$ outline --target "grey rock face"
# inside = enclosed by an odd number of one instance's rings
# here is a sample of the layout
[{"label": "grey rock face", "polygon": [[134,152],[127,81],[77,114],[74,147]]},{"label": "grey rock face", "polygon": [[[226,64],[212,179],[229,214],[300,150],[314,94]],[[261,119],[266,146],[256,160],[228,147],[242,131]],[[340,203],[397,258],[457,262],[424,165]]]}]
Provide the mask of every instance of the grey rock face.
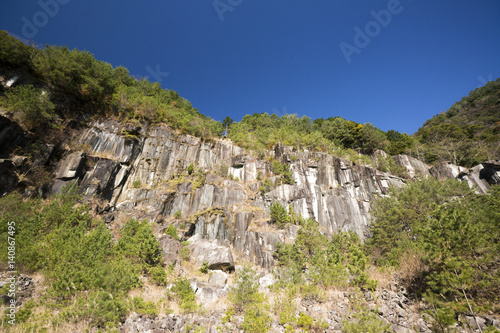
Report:
[{"label": "grey rock face", "polygon": [[500,162],[496,161],[489,161],[469,169],[446,163],[436,165],[429,169],[431,175],[441,180],[444,180],[448,178],[464,181],[479,194],[485,193],[490,189],[492,185],[500,183]]},{"label": "grey rock face", "polygon": [[[280,184],[281,176],[272,174],[269,161],[257,158],[229,140],[206,141],[187,135],[179,135],[164,125],[127,126],[113,120],[95,121],[80,135],[78,143],[88,152],[68,152],[57,165],[51,191],[58,194],[67,183],[78,183],[83,200],[91,201],[96,198],[104,202],[114,217],[122,215],[159,222],[180,213],[183,219],[194,222],[193,233],[211,241],[225,241],[254,262],[269,269],[273,264],[273,253],[276,243],[284,241],[285,236],[292,240],[297,232],[296,228],[285,231],[264,232],[255,225],[269,219],[270,206],[277,201],[287,208],[291,206],[296,214],[317,221],[322,231],[331,234],[343,231],[355,231],[362,240],[367,237],[370,218],[370,202],[376,196],[386,194],[390,186],[403,187],[405,180],[363,165],[324,153],[303,151],[299,152],[290,147],[279,145],[265,155],[291,165],[293,184]],[[435,166],[429,170],[425,164],[409,156],[399,155],[394,157],[396,162],[404,166],[411,177],[432,175],[439,178],[456,178],[476,187],[479,194],[488,191],[490,184],[500,182],[499,161],[493,161],[469,170],[450,165]],[[27,140],[14,124],[0,117],[0,136],[11,142]],[[15,179],[11,166],[6,161],[2,167],[4,178]],[[270,191],[262,194],[259,189],[266,178],[275,185]],[[47,147],[47,155],[37,163],[46,163],[55,147]],[[186,169],[193,163],[196,172],[189,176]]]},{"label": "grey rock face", "polygon": [[226,273],[220,270],[216,270],[212,271],[208,281],[209,284],[216,285],[223,285],[227,284],[228,277]]},{"label": "grey rock face", "polygon": [[215,303],[221,299],[221,298],[226,297],[229,293],[229,288],[226,284],[226,286],[213,286],[215,287],[204,286],[197,289],[196,294],[196,298],[200,301],[203,306],[206,306]]},{"label": "grey rock face", "polygon": [[407,155],[397,155],[393,157],[394,161],[398,164],[405,167],[407,173],[410,178],[413,179],[417,177],[422,178],[429,176],[429,171],[427,165],[421,161],[417,159]]},{"label": "grey rock face", "polygon": [[212,270],[234,270],[234,262],[231,250],[228,245],[224,245],[221,241],[210,241],[203,239],[198,234],[189,239],[190,244],[188,246],[191,252],[191,257],[199,267],[205,262],[208,263],[208,268]]},{"label": "grey rock face", "polygon": [[180,251],[182,247],[181,243],[177,240],[173,239],[168,235],[163,235],[159,238],[159,242],[161,249],[162,247],[163,256],[166,265],[169,265],[175,262],[179,261],[179,251]]},{"label": "grey rock face", "polygon": [[80,176],[82,173],[85,162],[86,157],[85,153],[75,152],[66,157],[60,164],[55,174],[55,178],[65,180],[74,179]]}]

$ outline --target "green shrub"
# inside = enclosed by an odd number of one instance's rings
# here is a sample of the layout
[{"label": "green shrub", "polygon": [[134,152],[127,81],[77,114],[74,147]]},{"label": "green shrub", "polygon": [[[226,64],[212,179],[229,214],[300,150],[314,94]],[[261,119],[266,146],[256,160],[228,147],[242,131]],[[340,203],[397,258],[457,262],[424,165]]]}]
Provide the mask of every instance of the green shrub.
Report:
[{"label": "green shrub", "polygon": [[372,238],[368,240],[366,248],[380,264],[397,266],[401,259],[413,253],[419,253],[422,267],[426,267],[426,272],[417,272],[407,277],[405,283],[419,290],[431,304],[437,299],[440,303],[436,303],[434,312],[437,321],[446,325],[460,313],[484,311],[498,302],[497,296],[500,292],[499,262],[495,259],[500,255],[500,249],[497,245],[500,241],[500,229],[498,228],[500,199],[500,187],[495,185],[487,195],[476,195],[466,184],[453,180],[443,182],[431,178],[411,183],[399,190],[393,189],[388,197],[378,199],[374,204],[373,216],[376,222],[371,225]]},{"label": "green shrub", "polygon": [[90,322],[92,326],[102,327],[113,327],[119,324],[124,320],[127,313],[128,304],[122,296],[114,295],[110,293],[102,291],[90,291],[92,292],[79,294],[72,306],[69,307],[64,310],[61,315],[63,320],[75,322],[80,322],[85,320]]},{"label": "green shrub", "polygon": [[294,183],[293,175],[293,171],[289,165],[288,164],[284,164],[283,167],[282,183],[287,184],[293,185]]},{"label": "green shrub", "polygon": [[239,327],[246,332],[254,332],[263,333],[268,332],[271,327],[272,319],[269,313],[266,309],[264,305],[258,304],[260,305],[253,305],[247,308],[245,312],[243,322]]},{"label": "green shrub", "polygon": [[187,313],[191,313],[197,310],[199,306],[197,304],[195,300],[195,293],[190,284],[189,280],[183,278],[179,278],[181,279],[176,280],[171,290],[176,294],[179,301],[179,306],[183,311]]},{"label": "green shrub", "polygon": [[[170,235],[172,239],[176,240],[180,240],[179,239],[177,232],[177,228],[172,224],[165,229],[165,233],[166,235]],[[177,211],[175,215],[174,213],[174,217],[177,213]],[[180,211],[178,211],[179,213],[180,216]],[[177,216],[176,218],[178,218]]]},{"label": "green shrub", "polygon": [[207,274],[208,273],[209,265],[207,262],[203,262],[202,266],[200,268],[200,272],[204,274]]},{"label": "green shrub", "polygon": [[276,201],[270,208],[271,221],[276,224],[277,228],[283,228],[290,222],[289,219],[289,215],[288,217],[287,211],[280,203]]},{"label": "green shrub", "polygon": [[193,175],[192,174],[194,170],[194,164],[192,163],[188,166],[187,170],[189,175]]},{"label": "green shrub", "polygon": [[190,254],[191,256],[190,249],[186,246],[184,246],[180,249],[179,254],[181,259],[185,261],[189,261],[190,259]]},{"label": "green shrub", "polygon": [[118,242],[117,249],[121,255],[129,258],[134,262],[140,263],[144,271],[155,266],[162,267],[163,263],[162,252],[158,241],[154,235],[151,224],[146,221],[140,222],[134,219],[130,219],[124,226],[121,231],[122,236]]},{"label": "green shrub", "polygon": [[273,186],[272,182],[268,179],[270,178],[266,178],[263,183],[259,188],[261,195],[263,195],[268,192],[270,192]]},{"label": "green shrub", "polygon": [[221,318],[222,320],[222,324],[225,325],[227,323],[231,322],[232,318],[235,314],[234,308],[233,307],[229,307],[225,312],[223,317]]},{"label": "green shrub", "polygon": [[296,316],[297,306],[295,302],[295,298],[297,290],[295,286],[291,284],[285,288],[283,294],[277,296],[274,303],[273,310],[279,317],[279,323],[282,325],[288,324],[292,324],[292,325],[296,323]]},{"label": "green shrub", "polygon": [[178,219],[181,218],[182,214],[180,210],[177,210],[174,214],[174,218]]},{"label": "green shrub", "polygon": [[154,266],[149,268],[148,269],[148,273],[153,281],[158,285],[161,286],[166,286],[167,284],[167,276],[164,268],[160,266]]},{"label": "green shrub", "polygon": [[255,271],[248,267],[243,267],[241,271],[237,273],[236,281],[234,285],[229,294],[228,298],[233,304],[235,311],[240,312],[244,310],[248,306],[251,304],[259,301],[261,296],[258,290],[258,280],[257,275]]},{"label": "green shrub", "polygon": [[141,185],[142,185],[140,180],[135,180],[132,185],[132,187],[137,189],[141,187]]},{"label": "green shrub", "polygon": [[248,332],[267,332],[270,328],[272,321],[269,311],[269,307],[265,295],[258,291],[258,277],[255,271],[249,267],[245,266],[237,274],[235,283],[229,294],[228,299],[232,302],[234,310],[237,312],[244,313],[244,318],[243,322],[240,326],[241,329]]},{"label": "green shrub", "polygon": [[155,303],[151,301],[145,301],[143,298],[139,297],[134,297],[130,302],[130,306],[129,306],[131,310],[139,314],[149,317],[154,317],[158,315],[158,309]]},{"label": "green shrub", "polygon": [[314,319],[310,316],[309,316],[302,312],[301,311],[297,320],[297,325],[307,330],[313,327]]},{"label": "green shrub", "polygon": [[5,99],[0,100],[1,104],[15,113],[22,122],[30,129],[39,126],[45,126],[54,118],[54,105],[50,100],[49,93],[35,88],[31,85],[21,85],[8,90],[5,94]]},{"label": "green shrub", "polygon": [[275,175],[279,175],[282,174],[283,171],[282,166],[280,162],[276,160],[274,160],[271,165],[271,169],[272,171]]}]

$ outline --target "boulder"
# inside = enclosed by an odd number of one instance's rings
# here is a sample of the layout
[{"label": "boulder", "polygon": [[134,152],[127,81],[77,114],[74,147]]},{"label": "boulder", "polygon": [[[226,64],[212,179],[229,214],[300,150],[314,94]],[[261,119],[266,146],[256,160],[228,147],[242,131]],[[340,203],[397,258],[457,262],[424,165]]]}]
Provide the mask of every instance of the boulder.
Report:
[{"label": "boulder", "polygon": [[216,270],[212,272],[209,278],[208,283],[214,285],[223,285],[227,284],[228,276],[226,273],[220,270]]},{"label": "boulder", "polygon": [[477,317],[470,316],[466,316],[465,319],[466,322],[469,327],[475,330],[480,329],[478,330],[484,331],[482,330],[486,329],[486,321],[484,318],[476,316]]},{"label": "boulder", "polygon": [[179,260],[179,251],[181,250],[182,246],[179,240],[172,239],[170,235],[163,235],[159,237],[159,242],[161,249],[162,247],[164,261],[166,265],[169,265]]},{"label": "boulder", "polygon": [[191,257],[197,265],[201,267],[204,262],[208,263],[208,268],[212,270],[234,270],[234,260],[229,245],[217,240],[215,241],[210,241],[202,239],[200,235],[196,235],[188,239],[190,243],[188,246],[191,252]]},{"label": "boulder", "polygon": [[196,298],[201,302],[203,306],[209,305],[217,302],[220,298],[225,297],[228,295],[229,291],[229,286],[225,285],[227,286],[221,287],[222,286],[210,287],[206,286],[198,288],[196,292]]},{"label": "boulder", "polygon": [[259,291],[263,292],[270,286],[276,282],[276,280],[273,275],[274,274],[268,273],[260,278],[259,281]]}]

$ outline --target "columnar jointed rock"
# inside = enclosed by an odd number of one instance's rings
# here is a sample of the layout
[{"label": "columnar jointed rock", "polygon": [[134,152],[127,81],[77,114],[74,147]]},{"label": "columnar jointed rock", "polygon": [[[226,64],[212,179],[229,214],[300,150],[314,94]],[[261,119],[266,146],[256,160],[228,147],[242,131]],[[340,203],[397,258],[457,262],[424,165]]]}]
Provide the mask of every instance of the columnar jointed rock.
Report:
[{"label": "columnar jointed rock", "polygon": [[[87,201],[96,196],[109,202],[110,209],[130,216],[158,221],[178,214],[195,223],[194,233],[210,240],[228,241],[239,251],[264,267],[271,267],[273,263],[272,253],[275,242],[284,240],[283,232],[265,233],[249,228],[257,221],[262,221],[269,217],[270,206],[277,201],[287,208],[291,206],[296,214],[317,221],[324,232],[356,231],[362,240],[366,237],[370,220],[370,202],[376,195],[385,195],[391,186],[402,187],[406,181],[387,173],[324,153],[300,151],[279,144],[267,155],[291,166],[293,184],[281,184],[281,176],[272,174],[270,162],[256,158],[228,140],[205,141],[188,135],[178,135],[164,125],[131,126],[108,120],[94,123],[81,136],[79,142],[88,152],[88,156],[78,152],[70,154],[59,164],[52,190],[58,192],[68,181],[79,182],[80,192]],[[460,179],[477,188],[480,193],[487,191],[490,183],[498,182],[500,178],[498,163],[494,162],[469,170],[450,165],[438,166],[430,169],[423,163],[409,156],[399,155],[394,158],[397,163],[403,165],[411,177],[434,175],[439,178],[447,177]],[[274,185],[269,192],[263,194],[258,190],[266,178]],[[187,170],[192,163],[195,172],[189,176]]]}]

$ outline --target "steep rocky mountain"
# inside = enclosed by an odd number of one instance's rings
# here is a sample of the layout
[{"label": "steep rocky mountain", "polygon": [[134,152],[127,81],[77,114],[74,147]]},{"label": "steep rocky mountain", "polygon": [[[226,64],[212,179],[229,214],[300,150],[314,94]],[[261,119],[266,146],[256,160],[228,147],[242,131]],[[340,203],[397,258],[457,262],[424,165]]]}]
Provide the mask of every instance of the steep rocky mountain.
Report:
[{"label": "steep rocky mountain", "polygon": [[[170,225],[176,226],[182,233],[182,238],[190,241],[192,262],[197,268],[207,263],[210,270],[234,271],[242,261],[252,262],[259,267],[268,279],[276,263],[274,255],[277,244],[294,242],[299,226],[292,225],[283,230],[276,229],[270,222],[270,206],[276,202],[293,210],[294,214],[317,221],[323,234],[333,234],[343,231],[354,231],[362,239],[367,238],[370,219],[370,203],[375,196],[385,195],[391,186],[402,187],[410,178],[421,177],[453,178],[465,181],[479,193],[484,193],[494,184],[500,183],[500,163],[492,161],[469,169],[449,164],[442,164],[431,167],[409,156],[403,155],[394,156],[393,161],[405,169],[406,179],[326,153],[301,151],[279,144],[260,158],[224,139],[205,140],[176,132],[164,125],[144,124],[127,124],[112,120],[96,120],[77,130],[68,139],[55,145],[48,143],[41,145],[37,157],[32,161],[26,156],[16,154],[16,148],[30,147],[35,139],[16,123],[3,116],[0,119],[2,194],[20,188],[29,196],[30,188],[23,188],[23,177],[32,168],[42,164],[50,176],[49,192],[55,194],[70,183],[76,184],[83,201],[89,203],[96,214],[112,229],[119,229],[124,220],[132,217],[149,220],[158,226],[158,237],[167,264],[178,262],[182,245],[162,232]],[[382,300],[381,315],[399,331],[405,331],[418,322],[421,331],[428,331],[428,326],[420,315],[412,314],[407,306],[399,307],[390,302],[405,296],[406,291]],[[177,330],[189,321],[188,317],[168,317],[157,322],[153,319],[145,322],[139,317],[131,316],[124,327],[124,331],[146,331],[150,328],[167,326]],[[335,295],[340,301],[330,300],[332,309],[327,311],[323,305],[312,303],[304,309],[314,316],[318,315],[329,323],[333,331],[340,328],[342,313],[340,303],[348,294]],[[227,284],[204,284],[199,281],[196,288],[198,300],[205,304],[210,304],[227,296]],[[281,184],[281,175],[272,172],[272,161],[291,165],[293,184]],[[391,319],[397,311],[403,311],[402,321]],[[197,319],[213,321],[213,327],[221,320],[214,318]],[[397,292],[398,285],[380,293]]]},{"label": "steep rocky mountain", "polygon": [[[12,260],[4,254],[0,286],[3,313],[10,314],[9,303],[15,306],[20,329],[0,320],[2,330],[50,331],[119,330],[126,332],[213,332],[254,331],[399,332],[445,330],[449,326],[463,332],[500,328],[498,298],[485,305],[477,304],[497,292],[498,265],[480,241],[460,259],[466,263],[471,257],[485,284],[465,286],[473,270],[452,260],[443,264],[446,272],[453,266],[459,284],[450,284],[467,300],[468,308],[455,294],[438,288],[436,294],[452,304],[451,308],[427,298],[425,279],[440,272],[424,266],[425,257],[417,246],[400,255],[402,266],[395,272],[386,267],[371,267],[362,243],[370,241],[375,202],[424,179],[459,180],[460,191],[437,195],[427,212],[405,207],[405,213],[441,221],[459,200],[492,197],[491,204],[459,212],[453,218],[474,222],[467,232],[479,234],[481,219],[491,223],[496,217],[495,185],[500,184],[500,161],[494,147],[498,146],[498,106],[498,80],[478,90],[443,114],[430,120],[416,135],[424,144],[418,148],[424,161],[402,154],[390,156],[381,149],[389,139],[392,151],[405,151],[414,144],[412,137],[394,131],[385,133],[369,124],[359,124],[334,117],[313,123],[308,117],[256,115],[232,126],[234,141],[222,135],[222,124],[201,114],[175,92],[146,81],[132,80],[127,71],[96,60],[87,52],[56,47],[34,50],[0,31],[0,93],[8,97],[5,110],[0,109],[0,223],[2,242],[16,236],[20,274],[15,287],[7,267]],[[403,233],[413,240],[417,239],[408,224],[387,231]],[[490,231],[492,243],[496,243],[495,229]],[[287,137],[293,128],[297,129],[292,140]],[[439,264],[441,255],[428,260]],[[17,297],[9,296],[12,288],[17,291]],[[282,126],[276,131],[268,122]],[[484,215],[472,215],[483,208]]]}]

